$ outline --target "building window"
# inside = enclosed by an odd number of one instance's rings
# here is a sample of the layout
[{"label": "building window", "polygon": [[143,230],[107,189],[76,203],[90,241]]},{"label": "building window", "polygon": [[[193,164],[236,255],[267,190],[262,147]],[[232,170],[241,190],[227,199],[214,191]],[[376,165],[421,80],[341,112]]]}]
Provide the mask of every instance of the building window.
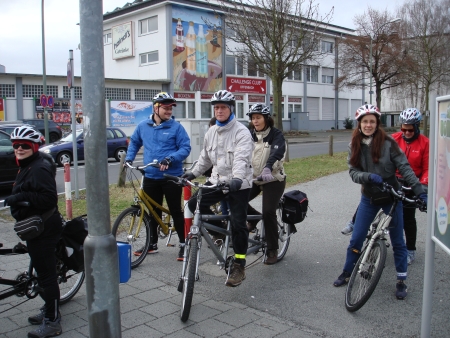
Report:
[{"label": "building window", "polygon": [[201,102],[201,118],[206,119],[210,119],[213,115],[213,106],[209,103],[211,102]]},{"label": "building window", "polygon": [[295,112],[302,112],[302,104],[288,104],[288,110],[289,116],[287,117],[290,117],[290,113]]},{"label": "building window", "polygon": [[139,35],[142,35],[157,31],[158,29],[158,16],[155,16],[148,18],[139,21]]},{"label": "building window", "polygon": [[109,33],[105,33],[103,36],[103,41],[104,45],[107,45],[112,43],[112,35],[110,31]]},{"label": "building window", "polygon": [[134,90],[135,96],[135,100],[146,101],[151,101],[155,95],[159,93],[160,91],[161,90],[151,89],[136,89]]},{"label": "building window", "polygon": [[191,119],[195,119],[195,101],[188,101],[188,118]]},{"label": "building window", "polygon": [[[73,87],[74,89],[74,97],[77,99],[82,99],[82,88],[80,87]],[[63,98],[67,99],[71,99],[70,90],[68,86],[63,86]]]},{"label": "building window", "polygon": [[248,66],[247,70],[248,76],[263,77],[265,76],[259,69],[258,65],[255,63],[253,59],[249,58],[248,57],[247,66]]},{"label": "building window", "polygon": [[0,84],[0,97],[7,97],[14,98],[15,96],[15,85],[13,84]]},{"label": "building window", "polygon": [[237,114],[238,118],[244,118],[244,103],[240,102],[242,103],[237,103]]},{"label": "building window", "polygon": [[[32,98],[30,97],[39,98],[43,93],[43,85],[23,85],[23,97]],[[47,95],[50,96],[50,95],[57,99],[58,96],[58,86],[51,85],[47,85]]]},{"label": "building window", "polygon": [[146,65],[158,62],[159,60],[159,58],[158,51],[152,51],[152,52],[141,54],[140,55],[140,65]]},{"label": "building window", "polygon": [[299,66],[298,70],[289,70],[287,78],[289,80],[301,81],[302,79],[302,68],[300,67]]},{"label": "building window", "polygon": [[116,100],[131,100],[131,89],[127,88],[105,88],[105,99]]},{"label": "building window", "polygon": [[240,58],[231,55],[227,55],[226,58],[226,74],[239,75],[243,75],[243,63]]},{"label": "building window", "polygon": [[322,83],[333,84],[334,76],[334,69],[332,68],[322,68]]},{"label": "building window", "polygon": [[318,66],[306,66],[306,73],[307,81],[310,82],[318,82]]},{"label": "building window", "polygon": [[186,102],[184,101],[177,101],[177,106],[175,107],[173,107],[173,116],[177,119],[184,119],[186,115]]},{"label": "building window", "polygon": [[331,42],[325,41],[321,41],[321,49],[323,53],[333,53],[333,43]]}]

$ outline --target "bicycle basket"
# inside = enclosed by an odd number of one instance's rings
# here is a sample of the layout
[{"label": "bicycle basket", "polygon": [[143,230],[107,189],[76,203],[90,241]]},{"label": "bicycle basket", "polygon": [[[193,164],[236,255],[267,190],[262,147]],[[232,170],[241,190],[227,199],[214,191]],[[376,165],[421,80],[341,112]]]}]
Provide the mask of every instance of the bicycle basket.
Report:
[{"label": "bicycle basket", "polygon": [[298,190],[295,190],[288,192],[283,195],[284,203],[283,201],[282,216],[282,221],[289,224],[294,224],[302,222],[306,216],[307,211],[308,207],[308,199],[306,194]]}]

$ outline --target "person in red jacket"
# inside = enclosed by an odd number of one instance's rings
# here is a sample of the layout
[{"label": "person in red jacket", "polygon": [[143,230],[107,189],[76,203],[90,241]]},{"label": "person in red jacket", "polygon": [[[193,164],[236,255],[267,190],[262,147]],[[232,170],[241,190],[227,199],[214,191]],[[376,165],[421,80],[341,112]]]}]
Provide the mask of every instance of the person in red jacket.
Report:
[{"label": "person in red jacket", "polygon": [[[429,139],[420,133],[419,127],[422,116],[421,112],[416,108],[406,108],[400,115],[399,120],[401,124],[401,131],[391,135],[405,154],[412,169],[421,183],[426,186],[428,185],[429,147]],[[415,259],[417,228],[415,213],[416,208],[406,203],[403,206],[404,228],[408,253],[407,260],[409,266]],[[343,235],[351,235],[356,215],[356,211],[353,218],[341,232]],[[396,176],[401,180],[401,176],[397,170]]]},{"label": "person in red jacket", "polygon": [[[413,171],[423,185],[428,185],[429,159],[429,139],[420,133],[419,126],[422,116],[421,112],[415,108],[407,108],[401,113],[399,118],[401,125],[401,131],[391,135],[404,152]],[[403,207],[404,225],[404,229],[408,254],[407,262],[409,266],[415,259],[417,228],[415,213],[416,208],[405,203]],[[397,171],[396,175],[401,181],[401,174]]]}]

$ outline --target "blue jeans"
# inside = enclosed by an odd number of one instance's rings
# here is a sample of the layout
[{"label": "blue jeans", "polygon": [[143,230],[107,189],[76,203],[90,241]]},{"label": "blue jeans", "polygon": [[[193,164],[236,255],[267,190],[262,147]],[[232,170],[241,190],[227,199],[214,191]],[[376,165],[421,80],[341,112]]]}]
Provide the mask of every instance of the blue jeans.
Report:
[{"label": "blue jeans", "polygon": [[[379,205],[378,206],[370,204],[370,198],[362,195],[356,216],[354,228],[347,251],[346,261],[344,267],[344,271],[351,273],[360,255],[359,253],[362,247],[371,223],[381,207],[387,215],[392,205],[393,204]],[[394,258],[397,275],[397,280],[405,280],[407,276],[407,251],[403,236],[403,207],[401,202],[399,202],[393,214],[391,222],[389,226],[389,234],[394,253]]]}]

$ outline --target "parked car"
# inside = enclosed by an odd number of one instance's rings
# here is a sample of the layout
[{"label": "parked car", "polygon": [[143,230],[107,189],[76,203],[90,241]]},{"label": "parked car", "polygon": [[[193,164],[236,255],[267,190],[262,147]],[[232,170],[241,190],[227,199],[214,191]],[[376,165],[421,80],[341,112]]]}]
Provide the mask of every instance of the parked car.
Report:
[{"label": "parked car", "polygon": [[14,150],[10,138],[10,134],[4,131],[0,130],[0,188],[12,188],[14,182],[19,168],[16,163],[15,158]]},{"label": "parked car", "polygon": [[[53,143],[61,139],[62,137],[62,130],[60,126],[52,120],[48,120],[49,139],[49,143]],[[45,121],[42,119],[22,119],[23,123],[33,125],[45,136],[45,124],[44,126]]]},{"label": "parked car", "polygon": [[[73,138],[72,133],[58,141],[42,147],[39,150],[51,155],[59,166],[63,166],[65,162],[73,163],[73,146],[72,142]],[[120,156],[125,155],[127,150],[129,141],[126,135],[122,130],[117,128],[107,127],[106,133],[107,137],[107,144],[108,158],[115,158],[116,161],[120,161]],[[84,149],[83,130],[79,128],[76,132],[77,154],[79,161],[84,160]]]}]

